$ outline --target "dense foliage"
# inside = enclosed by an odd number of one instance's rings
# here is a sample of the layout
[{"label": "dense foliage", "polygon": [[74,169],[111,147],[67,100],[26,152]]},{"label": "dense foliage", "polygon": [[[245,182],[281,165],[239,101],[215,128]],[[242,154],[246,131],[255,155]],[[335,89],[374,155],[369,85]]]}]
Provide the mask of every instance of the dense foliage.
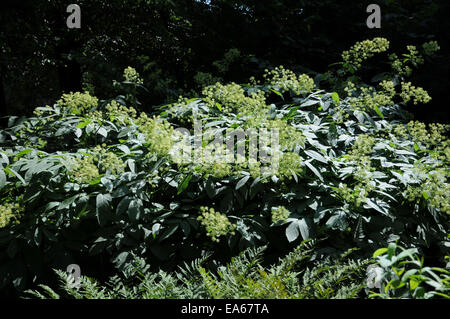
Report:
[{"label": "dense foliage", "polygon": [[149,267],[142,258],[137,258],[126,271],[122,272],[120,276],[114,276],[103,286],[91,278],[83,277],[81,288],[71,288],[67,283],[71,281],[68,274],[57,270],[62,290],[60,294],[46,285],[41,285],[39,291],[27,291],[32,296],[41,298],[114,299],[122,298],[129,299],[142,298],[146,299],[161,298],[239,298],[243,299],[252,298],[268,298],[272,299],[285,298],[303,299],[310,298],[355,298],[362,290],[364,286],[365,271],[368,261],[355,261],[349,258],[351,250],[335,259],[328,258],[319,262],[306,263],[312,252],[313,245],[303,243],[282,259],[275,265],[267,268],[260,265],[264,248],[256,249],[250,248],[231,260],[229,264],[217,267],[217,274],[212,273],[203,268],[202,264],[208,257],[197,260],[180,268],[178,272],[172,274],[162,271],[155,273],[148,271]]},{"label": "dense foliage", "polygon": [[[123,81],[113,84],[124,93],[112,99],[100,100],[87,91],[64,94],[55,104],[36,108],[32,117],[9,117],[9,128],[0,132],[0,273],[0,287],[5,291],[13,286],[20,291],[51,279],[51,268],[63,269],[72,262],[81,265],[82,271],[102,280],[132,267],[135,257],[147,259],[152,271],[159,269],[172,271],[176,266],[211,253],[216,262],[224,261],[250,247],[268,246],[268,257],[273,259],[287,253],[301,241],[312,238],[326,238],[315,248],[311,258],[320,260],[359,247],[357,258],[369,258],[374,251],[393,242],[413,249],[437,265],[442,263],[450,245],[448,234],[450,208],[448,176],[450,148],[447,125],[412,122],[407,105],[428,103],[431,99],[426,90],[411,83],[407,78],[412,69],[440,48],[436,42],[427,42],[420,48],[409,46],[409,56],[401,61],[393,54],[389,55],[392,71],[379,74],[369,86],[357,72],[373,55],[387,54],[390,42],[383,38],[375,38],[357,44],[343,53],[340,68],[314,78],[280,66],[266,71],[260,79],[251,78],[246,84],[216,82],[206,86],[193,98],[180,97],[177,102],[160,107],[152,114],[136,111],[139,100],[136,91],[146,88],[140,75],[131,67],[125,68]],[[222,285],[205,269],[200,275],[206,288],[198,296],[216,296],[214,288]],[[241,134],[239,130],[248,132],[227,154],[223,135]],[[293,296],[341,296],[339,288],[303,295],[291,285]],[[224,288],[219,291],[222,297],[245,296],[251,288],[242,286],[241,296]],[[269,282],[259,281],[254,285],[276,284],[278,279]],[[328,92],[318,88],[323,85],[337,90]],[[160,278],[150,275],[142,284]],[[344,294],[354,294],[357,284]],[[169,282],[176,277],[164,276]]]}]

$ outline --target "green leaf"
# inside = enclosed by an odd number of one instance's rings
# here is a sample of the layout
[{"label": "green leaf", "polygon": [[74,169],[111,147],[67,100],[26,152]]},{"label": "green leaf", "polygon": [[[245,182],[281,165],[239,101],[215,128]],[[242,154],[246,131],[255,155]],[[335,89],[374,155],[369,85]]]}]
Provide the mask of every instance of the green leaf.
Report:
[{"label": "green leaf", "polygon": [[410,279],[411,276],[416,274],[418,271],[418,269],[411,269],[407,271],[403,274],[401,281],[405,282],[409,279]]},{"label": "green leaf", "polygon": [[130,148],[129,150],[128,146],[122,144],[120,145],[119,145],[116,147],[126,154],[130,154]]},{"label": "green leaf", "polygon": [[9,167],[7,167],[3,170],[6,172],[12,175],[13,175],[19,179],[23,184],[25,186],[27,185],[26,181],[23,179],[21,175],[16,172],[16,171]]},{"label": "green leaf", "polygon": [[208,179],[206,182],[205,187],[207,193],[210,199],[214,198],[216,195],[216,191],[213,180],[212,179]]},{"label": "green leaf", "polygon": [[334,101],[337,104],[335,105],[339,105],[340,100],[339,95],[337,92],[333,92],[332,94],[331,92],[331,96]]},{"label": "green leaf", "polygon": [[143,209],[143,207],[142,200],[138,199],[132,199],[129,205],[128,211],[128,215],[131,221],[135,222],[139,220],[141,216]]},{"label": "green leaf", "polygon": [[323,182],[324,181],[322,176],[316,168],[309,163],[309,161],[304,161],[305,165],[307,165],[310,170]]},{"label": "green leaf", "polygon": [[259,177],[257,177],[250,186],[249,193],[250,199],[253,199],[258,192],[263,189],[263,184],[259,181],[261,181],[261,178]]},{"label": "green leaf", "polygon": [[316,160],[324,163],[328,163],[328,162],[325,157],[318,153],[318,152],[311,150],[305,150],[305,153],[311,157],[312,158]]},{"label": "green leaf", "polygon": [[188,175],[184,177],[184,178],[178,187],[178,190],[177,195],[181,194],[188,186],[190,181],[192,177],[192,173],[189,173]]},{"label": "green leaf", "polygon": [[389,258],[392,258],[394,256],[397,245],[394,243],[389,243],[387,250],[387,251]]},{"label": "green leaf", "polygon": [[119,254],[113,261],[118,269],[122,269],[122,268],[125,264],[125,263],[129,257],[130,252],[123,252]]},{"label": "green leaf", "polygon": [[76,128],[81,129],[82,129],[87,126],[87,125],[91,123],[91,120],[89,119],[87,120],[86,120],[80,123],[76,126]]},{"label": "green leaf", "polygon": [[366,202],[368,206],[376,210],[384,215],[389,216],[389,213],[384,210],[373,202],[373,201],[368,198],[366,198]]},{"label": "green leaf", "polygon": [[305,107],[314,105],[320,103],[320,101],[318,100],[308,100],[300,105],[302,106],[300,107]]},{"label": "green leaf", "polygon": [[378,116],[380,116],[383,120],[384,118],[384,116],[380,110],[376,105],[374,105],[374,109]]},{"label": "green leaf", "polygon": [[108,134],[105,128],[101,127],[98,131],[97,133],[102,136],[106,138]]},{"label": "green leaf", "polygon": [[98,194],[96,198],[96,215],[98,222],[100,226],[104,226],[111,218],[111,209],[110,205],[111,205],[112,198],[110,194]]},{"label": "green leaf", "polygon": [[289,242],[293,242],[294,241],[298,238],[300,234],[300,230],[295,220],[294,222],[291,222],[288,227],[287,227],[285,232],[286,234],[286,236]]},{"label": "green leaf", "polygon": [[288,114],[283,117],[283,120],[287,120],[292,118],[297,112],[299,107],[297,105],[296,107],[292,107],[289,111]]},{"label": "green leaf", "polygon": [[76,137],[79,138],[82,136],[82,130],[78,128],[76,128],[75,132],[74,132]]},{"label": "green leaf", "polygon": [[377,250],[373,253],[373,258],[375,258],[387,252],[388,249],[386,248],[381,248]]},{"label": "green leaf", "polygon": [[250,175],[246,175],[248,176],[244,176],[236,185],[235,189],[237,190],[239,189],[246,184],[247,180],[248,181],[250,177]]},{"label": "green leaf", "polygon": [[135,173],[135,168],[136,170],[135,164],[135,160],[133,159],[128,159],[126,162],[128,166],[129,167],[131,172]]},{"label": "green leaf", "polygon": [[300,230],[300,232],[304,240],[308,239],[310,236],[309,228],[307,224],[305,219],[303,218],[298,220],[297,219],[297,223]]},{"label": "green leaf", "polygon": [[124,197],[119,203],[117,206],[116,210],[116,214],[119,215],[120,215],[126,212],[132,199],[133,198],[128,197]]},{"label": "green leaf", "polygon": [[16,154],[15,157],[20,158],[24,155],[31,153],[34,150],[30,149],[26,149],[24,150],[23,150]]},{"label": "green leaf", "polygon": [[270,91],[271,91],[279,96],[284,100],[284,98],[283,94],[278,91],[274,90],[275,89],[270,89]]},{"label": "green leaf", "polygon": [[175,233],[175,232],[179,227],[179,225],[172,225],[159,237],[159,241],[162,241],[168,238],[173,234]]},{"label": "green leaf", "polygon": [[410,282],[410,289],[413,290],[414,290],[419,286],[420,282],[414,279],[411,279]]}]

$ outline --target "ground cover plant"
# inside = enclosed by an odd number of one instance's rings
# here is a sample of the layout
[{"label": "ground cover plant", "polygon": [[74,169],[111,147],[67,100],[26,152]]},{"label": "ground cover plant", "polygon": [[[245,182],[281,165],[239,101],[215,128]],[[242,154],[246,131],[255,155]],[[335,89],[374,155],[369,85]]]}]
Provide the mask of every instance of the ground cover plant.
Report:
[{"label": "ground cover plant", "polygon": [[[357,43],[342,54],[342,62],[329,72],[313,77],[296,73],[282,66],[266,71],[260,79],[251,78],[247,83],[216,83],[206,86],[194,97],[181,97],[177,102],[159,107],[151,114],[140,111],[136,92],[146,89],[139,74],[131,67],[125,68],[122,81],[114,83],[124,94],[105,100],[99,100],[88,92],[66,93],[53,105],[36,108],[33,117],[9,117],[9,127],[0,133],[0,271],[0,290],[22,292],[39,284],[56,283],[52,269],[64,270],[68,264],[80,264],[83,273],[104,282],[111,280],[124,289],[105,291],[100,285],[86,283],[86,292],[68,291],[74,297],[164,297],[157,290],[151,291],[148,284],[174,285],[174,280],[192,280],[191,285],[172,292],[172,297],[184,297],[196,293],[195,297],[348,298],[364,295],[365,281],[360,273],[362,265],[373,264],[387,246],[388,257],[378,261],[384,271],[387,290],[371,296],[448,297],[448,277],[436,277],[425,271],[415,278],[408,269],[408,292],[391,292],[407,284],[394,278],[403,268],[393,260],[393,243],[411,250],[397,259],[411,256],[413,262],[421,255],[445,275],[444,260],[450,246],[448,235],[450,206],[448,125],[422,123],[412,119],[407,106],[427,103],[432,99],[426,91],[408,80],[409,74],[440,48],[436,42],[427,42],[421,47],[408,46],[402,59],[389,51],[390,41],[381,37]],[[367,83],[358,73],[373,56],[385,57],[389,69],[377,74]],[[233,285],[233,267],[249,267],[256,279],[243,286]],[[207,270],[198,263],[192,276],[176,272],[179,265],[207,257],[210,261]],[[305,267],[298,273],[285,265],[289,258],[307,255],[310,268]],[[225,134],[251,132],[232,145],[231,160],[227,160]],[[140,266],[143,279],[139,283],[120,284],[115,274],[134,275]],[[314,248],[303,255],[297,245],[307,239],[321,239]],[[263,246],[267,246],[264,262],[257,267],[252,260]],[[337,257],[355,248],[353,263],[346,263]],[[219,268],[243,251],[247,252],[226,267]],[[437,283],[425,288],[427,273]],[[314,286],[312,278],[323,278],[324,286]],[[49,287],[43,286],[52,295],[58,295]]]}]

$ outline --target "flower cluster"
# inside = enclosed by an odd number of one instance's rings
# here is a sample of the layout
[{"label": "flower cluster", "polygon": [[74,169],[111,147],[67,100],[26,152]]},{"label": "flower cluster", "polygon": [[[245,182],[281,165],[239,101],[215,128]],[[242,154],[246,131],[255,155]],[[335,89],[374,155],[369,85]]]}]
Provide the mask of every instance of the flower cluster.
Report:
[{"label": "flower cluster", "polygon": [[139,73],[133,68],[129,66],[125,69],[123,74],[125,81],[131,82],[135,84],[143,84],[143,79],[141,79]]},{"label": "flower cluster", "polygon": [[339,187],[334,190],[345,202],[352,204],[355,207],[360,207],[362,203],[364,203],[369,193],[375,189],[375,185],[371,183],[372,173],[376,169],[371,166],[371,161],[369,156],[372,152],[376,141],[374,137],[364,134],[357,138],[351,149],[345,157],[348,160],[355,162],[357,165],[356,171],[354,169],[353,178],[355,182],[350,188],[346,183],[340,183]]},{"label": "flower cluster", "polygon": [[412,98],[415,105],[419,103],[427,103],[432,100],[431,99],[431,98],[428,94],[423,88],[419,87],[411,86],[413,85],[409,82],[403,82],[401,83],[402,87],[402,91],[400,95],[405,103],[408,103]]},{"label": "flower cluster", "polygon": [[93,182],[99,178],[101,173],[110,173],[114,175],[117,175],[123,172],[125,168],[125,163],[112,152],[107,151],[105,143],[102,146],[98,145],[92,150],[90,154],[83,154],[83,158],[74,158],[71,160],[71,164],[68,171],[69,177],[73,180],[81,184],[88,184]]},{"label": "flower cluster", "polygon": [[116,122],[127,125],[131,124],[133,119],[134,121],[137,117],[137,111],[132,107],[126,107],[120,104],[117,101],[113,100],[105,106],[106,109],[108,113],[109,119],[111,121]]},{"label": "flower cluster", "polygon": [[296,146],[304,146],[305,142],[305,138],[301,131],[297,129],[284,120],[279,119],[275,119],[267,122],[267,127],[269,130],[273,129],[277,129],[279,134],[279,143],[285,150],[290,151],[294,150]]},{"label": "flower cluster", "polygon": [[395,95],[395,90],[394,85],[392,81],[384,81],[379,84],[383,90],[377,91],[372,87],[359,87],[359,93],[354,83],[348,81],[347,87],[344,89],[347,93],[349,97],[348,102],[353,110],[370,110],[384,106],[389,106],[394,104],[393,98]]},{"label": "flower cluster", "polygon": [[272,207],[271,211],[272,221],[274,224],[286,222],[290,215],[290,211],[283,206],[279,206],[277,207]]},{"label": "flower cluster", "polygon": [[214,143],[210,143],[195,152],[201,151],[201,159],[194,164],[194,170],[202,174],[206,179],[209,175],[219,178],[221,178],[232,175],[233,171],[233,167],[232,163],[226,161],[227,149],[225,145],[219,145]]},{"label": "flower cluster", "polygon": [[279,164],[278,173],[277,175],[279,175],[281,180],[284,180],[286,177],[289,181],[293,178],[293,174],[299,175],[303,172],[302,163],[302,159],[300,155],[296,153],[292,152],[284,152],[281,157]]},{"label": "flower cluster", "polygon": [[420,65],[424,63],[424,59],[423,59],[422,55],[420,55],[418,50],[417,50],[416,46],[410,45],[409,46],[408,44],[407,49],[409,53],[408,55],[409,59],[413,65]]},{"label": "flower cluster", "polygon": [[112,152],[109,152],[106,148],[106,144],[101,145],[97,145],[92,151],[92,157],[94,161],[99,167],[101,172],[109,172],[114,175],[117,175],[123,172],[125,168],[125,164],[117,155]]},{"label": "flower cluster", "polygon": [[[403,55],[407,58],[402,61],[396,54],[390,54],[389,59],[391,62],[391,67],[398,75],[403,76],[409,77],[412,73],[412,68],[407,63],[412,63],[412,66],[417,67],[425,63],[423,56],[419,52],[416,46],[410,45],[407,48],[408,53]],[[429,41],[431,42],[424,43],[422,47],[425,54],[429,56],[433,54],[440,49],[439,44],[435,41]]]},{"label": "flower cluster", "polygon": [[85,114],[98,105],[98,99],[90,95],[89,92],[82,93],[80,92],[71,93],[62,95],[61,99],[57,101],[57,104],[68,113],[74,114],[76,115]]},{"label": "flower cluster", "polygon": [[159,116],[148,117],[145,113],[142,113],[136,121],[139,131],[145,134],[148,145],[150,152],[162,156],[168,155],[174,143],[174,129],[169,122],[160,118]]},{"label": "flower cluster", "polygon": [[423,198],[433,207],[440,211],[445,213],[450,214],[450,184],[447,183],[448,175],[443,169],[439,169],[427,175],[427,177],[420,186],[409,186],[405,192],[405,197],[410,201],[414,201],[419,202]]},{"label": "flower cluster", "polygon": [[344,51],[342,54],[343,61],[347,64],[352,66],[356,69],[360,68],[362,62],[372,57],[377,53],[381,53],[387,51],[389,48],[389,41],[384,38],[378,37],[371,40],[365,40],[361,42],[358,42],[354,45],[348,51]]},{"label": "flower cluster", "polygon": [[344,201],[351,204],[355,207],[360,207],[365,201],[370,190],[360,185],[356,185],[351,188],[346,184],[344,183],[340,183],[338,188],[336,190],[337,193],[342,199]]},{"label": "flower cluster", "polygon": [[218,237],[223,236],[230,233],[234,236],[234,231],[237,226],[231,223],[226,215],[220,213],[215,211],[214,208],[210,208],[202,206],[200,209],[200,214],[201,214],[198,218],[202,225],[206,228],[207,234],[214,242],[219,242]]},{"label": "flower cluster", "polygon": [[11,224],[19,224],[20,213],[23,212],[23,208],[17,203],[14,204],[10,203],[4,203],[6,204],[0,205],[0,229],[5,227]]},{"label": "flower cluster", "polygon": [[273,89],[282,93],[289,91],[293,91],[296,95],[310,93],[315,87],[314,80],[307,75],[306,74],[302,74],[298,76],[292,71],[284,68],[283,66],[279,66],[272,70],[265,70],[265,74],[263,75],[269,87]]},{"label": "flower cluster", "polygon": [[82,158],[75,158],[71,160],[71,166],[68,171],[69,178],[70,178],[78,183],[83,184],[87,184],[91,183],[99,178],[100,174],[98,168],[94,163],[92,156],[85,156]]},{"label": "flower cluster", "polygon": [[412,73],[412,71],[411,67],[401,61],[397,55],[397,54],[394,53],[389,55],[389,59],[391,62],[391,67],[394,71],[397,74],[401,76],[405,76],[409,77]]},{"label": "flower cluster", "polygon": [[395,86],[395,85],[393,81],[389,81],[385,80],[381,82],[380,81],[379,85],[384,93],[386,95],[392,98],[396,95]]},{"label": "flower cluster", "polygon": [[258,91],[252,92],[246,95],[244,89],[239,84],[233,83],[223,85],[219,83],[214,84],[216,85],[205,87],[201,93],[206,96],[203,99],[206,104],[212,109],[217,108],[225,114],[235,112],[243,114],[248,114],[263,113],[267,111],[267,107],[265,101],[265,95],[263,91]]},{"label": "flower cluster", "polygon": [[347,159],[351,161],[354,161],[359,163],[368,162],[369,160],[368,156],[372,153],[374,145],[375,145],[375,138],[366,134],[362,134],[356,139],[351,149],[348,154]]},{"label": "flower cluster", "polygon": [[440,50],[440,46],[439,46],[437,41],[430,41],[428,42],[423,44],[422,46],[425,54],[428,55],[432,55],[436,52]]},{"label": "flower cluster", "polygon": [[446,125],[438,123],[433,123],[429,124],[428,129],[426,124],[418,121],[410,121],[407,125],[399,124],[395,126],[393,131],[395,136],[402,139],[407,139],[413,141],[415,144],[429,148],[434,148],[434,149],[443,151],[450,146],[450,142],[446,136],[450,129],[450,125]]}]

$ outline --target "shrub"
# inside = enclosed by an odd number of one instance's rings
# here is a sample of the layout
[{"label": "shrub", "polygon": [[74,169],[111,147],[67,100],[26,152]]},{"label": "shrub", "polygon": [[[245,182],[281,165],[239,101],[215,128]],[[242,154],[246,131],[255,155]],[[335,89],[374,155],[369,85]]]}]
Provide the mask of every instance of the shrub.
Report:
[{"label": "shrub", "polygon": [[[448,126],[409,122],[406,102],[427,102],[425,91],[409,85],[400,94],[395,90],[401,83],[392,79],[375,87],[356,82],[347,86],[348,97],[315,88],[307,75],[293,77],[292,72],[279,68],[260,81],[247,84],[215,84],[204,89],[204,96],[161,107],[155,114],[148,115],[137,111],[129,102],[136,100],[133,94],[99,102],[87,93],[74,93],[51,106],[37,109],[36,117],[24,118],[10,117],[9,128],[0,133],[0,206],[17,205],[21,208],[1,220],[8,221],[0,230],[0,287],[13,286],[23,289],[46,278],[50,268],[64,269],[70,263],[80,264],[96,275],[113,273],[110,264],[121,270],[129,264],[132,254],[151,258],[153,268],[164,264],[169,268],[200,256],[203,251],[214,251],[214,258],[225,259],[249,247],[268,245],[280,254],[292,244],[309,238],[330,237],[322,246],[341,252],[357,246],[363,256],[395,239],[400,245],[425,249],[431,246],[445,248],[448,243],[448,173],[449,153]],[[239,141],[249,153],[239,154],[237,144],[231,153],[235,161],[229,162],[218,156],[225,146],[216,146],[217,133],[233,132],[240,128],[254,131],[260,147],[257,159],[248,155],[256,148],[250,135]],[[179,147],[197,145],[191,161],[183,161],[171,151]],[[193,135],[198,122],[212,131],[202,132],[200,144]],[[272,129],[278,133],[279,144],[274,146],[267,134]],[[190,136],[185,138],[176,130],[182,122]],[[198,219],[202,212],[201,207],[211,208],[215,213]],[[273,207],[284,207],[282,213],[273,220]],[[139,74],[128,70],[128,80],[139,79]]]}]

